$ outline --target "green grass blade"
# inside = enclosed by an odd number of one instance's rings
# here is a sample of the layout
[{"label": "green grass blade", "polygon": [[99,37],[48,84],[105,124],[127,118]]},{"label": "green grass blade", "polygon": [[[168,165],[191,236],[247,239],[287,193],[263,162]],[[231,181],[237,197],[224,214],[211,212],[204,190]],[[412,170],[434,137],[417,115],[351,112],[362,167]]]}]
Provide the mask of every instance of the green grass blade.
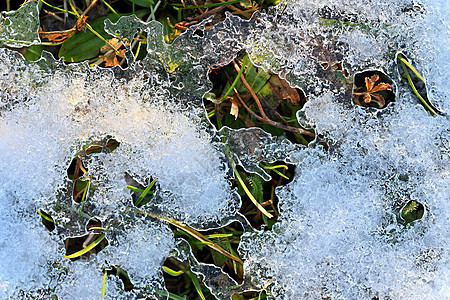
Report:
[{"label": "green grass blade", "polygon": [[94,248],[104,239],[106,234],[104,232],[99,238],[85,248],[77,252],[70,255],[64,255],[63,257],[68,259],[75,258],[81,256],[85,254]]},{"label": "green grass blade", "polygon": [[288,166],[284,165],[274,165],[276,166],[263,165],[264,169],[268,169],[271,170],[280,168],[284,168],[286,171],[288,168]]},{"label": "green grass blade", "polygon": [[90,181],[88,181],[88,182],[84,189],[82,197],[80,204],[80,209],[81,209],[83,205],[86,198],[87,192],[89,189],[90,185]]},{"label": "green grass blade", "polygon": [[201,289],[200,283],[196,275],[191,271],[189,271],[188,274],[191,279],[198,294],[202,300],[206,300],[206,299]]},{"label": "green grass blade", "polygon": [[143,193],[144,191],[144,189],[136,188],[138,187],[130,186],[129,185],[125,187],[135,192],[139,193]]},{"label": "green grass blade", "polygon": [[221,104],[231,92],[236,85],[240,79],[240,76],[243,74],[245,67],[244,67],[247,62],[247,60],[248,56],[245,56],[243,61],[243,65],[240,71],[237,75],[235,79],[232,84],[228,90],[225,94],[220,101]]},{"label": "green grass blade", "polygon": [[91,227],[87,230],[106,230],[106,228],[102,227]]},{"label": "green grass blade", "polygon": [[49,217],[40,211],[38,210],[36,210],[39,215],[46,220],[50,222],[55,223],[53,219]]},{"label": "green grass blade", "polygon": [[73,13],[73,12],[62,9],[54,6],[48,3],[43,0],[41,0],[42,3],[56,10],[67,13],[71,14],[75,16],[77,16],[77,14]]},{"label": "green grass blade", "polygon": [[165,266],[162,266],[163,271],[172,276],[177,277],[185,273],[184,271],[180,270],[181,271],[176,271],[172,269]]},{"label": "green grass blade", "polygon": [[271,218],[274,216],[273,215],[266,211],[265,208],[260,205],[260,204],[254,197],[245,184],[238,172],[234,163],[235,162],[232,162],[232,166],[236,177],[237,178],[239,183],[245,192],[252,202],[263,214],[269,218]]},{"label": "green grass blade", "polygon": [[119,16],[119,14],[110,6],[112,5],[110,5],[104,0],[101,1],[103,2],[105,6],[107,6],[110,11],[116,15]]},{"label": "green grass blade", "polygon": [[420,74],[407,60],[403,58],[399,55],[397,57],[404,65],[408,66],[409,69],[421,80],[425,83],[427,83],[426,82],[422,76]]},{"label": "green grass blade", "polygon": [[277,170],[276,169],[272,169],[272,171],[273,171],[279,175],[280,176],[288,180],[291,179],[285,175]]},{"label": "green grass blade", "polygon": [[137,200],[135,204],[135,206],[138,206],[154,185],[156,181],[156,179],[154,179],[141,194]]},{"label": "green grass blade", "polygon": [[206,238],[216,238],[231,237],[234,235],[230,233],[231,234],[215,234],[205,235]]},{"label": "green grass blade", "polygon": [[427,102],[418,92],[415,86],[414,85],[406,67],[407,66],[425,83],[424,79],[423,79],[417,71],[404,59],[399,56],[396,57],[399,59],[406,77],[409,85],[413,91],[414,93],[419,99],[424,107],[432,113],[432,114],[437,115],[436,111],[430,106]]},{"label": "green grass blade", "polygon": [[273,171],[280,176],[288,180],[289,180],[289,177],[288,177],[282,173],[275,169],[282,168],[284,168],[286,171],[288,168],[288,166],[284,165],[277,165],[273,166],[262,164],[263,168],[267,170],[271,170]]}]

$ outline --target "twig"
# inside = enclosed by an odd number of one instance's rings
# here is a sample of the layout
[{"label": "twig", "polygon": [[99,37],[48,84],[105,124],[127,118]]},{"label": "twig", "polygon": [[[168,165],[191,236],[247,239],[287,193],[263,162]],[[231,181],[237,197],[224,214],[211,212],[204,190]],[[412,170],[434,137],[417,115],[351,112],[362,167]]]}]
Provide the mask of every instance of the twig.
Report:
[{"label": "twig", "polygon": [[[240,78],[252,96],[262,116],[263,117],[259,116],[250,109],[245,103],[240,96],[237,90],[234,87],[233,89],[239,100],[246,110],[259,120],[272,126],[285,130],[313,137],[315,137],[315,134],[300,128],[293,127],[283,124],[274,121],[268,118],[264,111],[259,99],[250,86],[246,80],[243,73]],[[241,72],[239,66],[233,60],[233,64],[237,72]]]},{"label": "twig", "polygon": [[65,9],[64,16],[64,22],[65,24],[68,18],[68,5],[67,0],[64,0],[63,5],[64,11]]},{"label": "twig", "polygon": [[[250,93],[256,104],[263,118],[267,119],[268,118],[265,113],[259,99],[255,93],[246,80],[244,75],[241,73],[241,77],[240,75],[241,80],[247,89]],[[241,71],[240,68],[234,60],[232,62],[234,67],[239,74]]]},{"label": "twig", "polygon": [[235,93],[243,107],[251,114],[260,121],[270,125],[278,128],[296,133],[301,133],[299,134],[307,135],[313,137],[315,137],[314,133],[304,130],[300,128],[293,127],[283,124],[274,121],[268,118],[264,118],[259,116],[255,113],[248,107],[240,96],[238,92],[235,88],[233,88]]},{"label": "twig", "polygon": [[49,15],[50,15],[59,21],[64,22],[64,19],[58,16],[53,12],[43,9],[43,11]]}]

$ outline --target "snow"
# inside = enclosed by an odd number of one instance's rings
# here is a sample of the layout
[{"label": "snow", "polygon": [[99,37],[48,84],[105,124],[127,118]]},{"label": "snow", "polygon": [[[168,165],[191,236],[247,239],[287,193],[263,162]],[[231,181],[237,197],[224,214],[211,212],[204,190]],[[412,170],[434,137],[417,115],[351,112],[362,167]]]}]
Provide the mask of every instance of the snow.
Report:
[{"label": "snow", "polygon": [[[125,69],[89,69],[86,64],[63,65],[46,54],[39,62],[26,62],[18,53],[0,48],[0,209],[2,217],[0,233],[0,298],[37,297],[54,294],[63,299],[100,299],[104,265],[119,266],[126,270],[137,289],[125,293],[116,277],[107,276],[106,295],[111,298],[135,298],[149,287],[164,289],[160,266],[178,245],[167,224],[134,211],[130,190],[126,188],[131,179],[145,187],[152,178],[157,178],[156,196],[142,210],[181,221],[195,228],[216,228],[235,219],[240,202],[229,183],[230,170],[220,136],[226,136],[235,158],[247,171],[268,177],[258,166],[258,162],[283,160],[296,165],[296,176],[287,186],[278,188],[280,219],[272,231],[247,231],[238,250],[244,258],[245,285],[267,289],[274,299],[382,299],[444,299],[450,297],[449,261],[450,213],[447,203],[450,194],[448,93],[449,41],[448,6],[438,1],[423,1],[414,5],[409,1],[311,1],[284,2],[246,22],[230,14],[225,21],[211,29],[203,29],[203,37],[193,34],[193,28],[169,46],[162,42],[161,25],[155,22],[124,27],[131,18],[118,24],[107,24],[107,30],[123,29],[123,36],[129,37],[131,29],[145,30],[149,35],[148,58]],[[200,98],[211,87],[206,75],[209,67],[228,63],[242,48],[247,51],[254,63],[287,78],[291,84],[303,88],[310,99],[298,116],[301,123],[306,122],[327,139],[329,150],[317,146],[302,147],[255,129],[214,131],[206,120]],[[350,74],[368,69],[384,71],[395,83],[396,100],[382,110],[362,108],[353,104],[339,81],[320,71],[322,62],[332,64],[341,61]],[[85,159],[86,175],[94,186],[82,208],[71,200],[72,181],[67,177],[67,169],[74,157],[91,143],[96,143],[109,138],[115,138],[121,145],[113,151],[93,154]],[[63,259],[65,238],[87,234],[85,226],[91,216],[102,221],[109,245],[88,261]],[[445,115],[433,116],[424,109],[399,76],[395,59],[397,52],[403,52],[427,80],[428,97]],[[399,210],[412,199],[425,206],[424,217],[406,226],[397,222]],[[48,235],[35,209],[47,210],[57,222],[57,229]],[[324,25],[319,18],[331,17],[368,26]],[[209,267],[196,266],[200,273]]]}]

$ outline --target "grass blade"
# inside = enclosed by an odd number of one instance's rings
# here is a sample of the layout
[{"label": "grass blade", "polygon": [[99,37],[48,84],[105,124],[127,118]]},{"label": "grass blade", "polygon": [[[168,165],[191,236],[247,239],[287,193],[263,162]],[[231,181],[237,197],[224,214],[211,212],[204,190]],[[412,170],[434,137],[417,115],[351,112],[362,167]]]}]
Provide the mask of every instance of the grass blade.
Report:
[{"label": "grass blade", "polygon": [[138,206],[154,185],[156,181],[156,179],[154,179],[141,194],[137,200],[135,204],[135,206]]},{"label": "grass blade", "polygon": [[233,260],[243,263],[241,259],[230,253],[225,250],[215,243],[213,242],[197,231],[180,222],[173,219],[164,217],[148,212],[139,209],[135,207],[134,209],[140,213],[144,215],[150,216],[169,223],[185,232],[201,242],[209,247],[214,250],[224,255]]},{"label": "grass blade", "polygon": [[202,300],[206,300],[206,299],[201,289],[200,283],[196,275],[190,271],[188,273],[191,279],[198,294]]},{"label": "grass blade", "polygon": [[54,220],[43,213],[41,211],[37,210],[37,212],[41,217],[50,222],[55,223]]},{"label": "grass blade", "polygon": [[233,162],[232,164],[233,168],[236,178],[237,178],[239,183],[244,190],[247,195],[253,203],[263,214],[269,218],[273,218],[273,215],[266,211],[264,207],[259,204],[259,203],[254,197],[250,191],[245,184],[238,172]]},{"label": "grass blade", "polygon": [[185,271],[176,271],[172,269],[165,266],[162,266],[163,271],[172,276],[177,277],[185,273],[183,272]]},{"label": "grass blade", "polygon": [[228,90],[225,94],[220,101],[221,104],[231,92],[238,82],[245,69],[244,65],[245,66],[247,62],[247,57],[249,56],[245,56],[243,62],[242,67],[237,75],[235,79]]},{"label": "grass blade", "polygon": [[127,185],[129,186],[125,186],[132,191],[139,193],[143,193],[144,191],[144,189],[136,188],[138,187],[131,186]]},{"label": "grass blade", "polygon": [[433,107],[421,96],[414,85],[414,84],[408,72],[407,67],[421,80],[425,83],[427,83],[425,81],[415,68],[405,59],[398,54],[397,57],[401,64],[406,77],[409,85],[411,89],[412,89],[414,93],[419,99],[424,107],[434,115],[437,115],[437,113]]},{"label": "grass blade", "polygon": [[103,279],[102,288],[102,300],[104,299],[105,295],[105,286],[107,275],[107,271],[105,270]]},{"label": "grass blade", "polygon": [[67,259],[75,258],[81,256],[85,254],[94,248],[104,239],[106,234],[104,232],[99,238],[85,248],[75,253],[68,255],[64,255],[64,258],[69,258]]}]

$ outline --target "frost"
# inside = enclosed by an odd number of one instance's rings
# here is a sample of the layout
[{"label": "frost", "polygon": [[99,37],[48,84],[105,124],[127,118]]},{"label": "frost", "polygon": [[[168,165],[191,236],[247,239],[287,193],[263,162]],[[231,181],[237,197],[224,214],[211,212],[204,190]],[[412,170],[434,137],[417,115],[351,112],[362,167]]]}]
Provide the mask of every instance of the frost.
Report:
[{"label": "frost", "polygon": [[0,18],[0,46],[6,45],[12,47],[17,47],[28,46],[34,43],[40,42],[38,31],[39,27],[39,12],[37,8],[36,1],[32,0],[24,4],[16,11],[2,12]]},{"label": "frost", "polygon": [[[296,175],[290,184],[278,189],[280,218],[273,231],[255,232],[244,226],[246,233],[239,250],[245,261],[245,282],[241,288],[267,288],[272,298],[305,299],[370,299],[374,298],[411,299],[444,299],[449,297],[449,206],[449,115],[432,117],[421,105],[400,78],[394,56],[400,51],[408,57],[427,80],[426,88],[430,100],[446,114],[449,108],[447,71],[449,62],[448,7],[433,0],[414,5],[409,1],[368,1],[320,1],[283,2],[268,13],[258,13],[248,22],[230,14],[224,22],[206,30],[208,21],[190,29],[169,45],[163,42],[161,23],[141,23],[129,17],[104,24],[110,33],[131,41],[137,30],[147,32],[148,55],[142,62],[130,63],[127,69],[91,69],[85,64],[64,65],[46,54],[36,63],[27,62],[13,51],[0,48],[0,210],[3,218],[0,234],[0,298],[41,297],[55,295],[62,299],[100,299],[104,267],[119,266],[127,271],[136,289],[126,293],[115,276],[107,276],[107,297],[127,299],[153,295],[152,289],[164,289],[160,265],[176,249],[187,246],[174,239],[167,224],[147,216],[146,212],[178,220],[196,228],[215,228],[238,218],[239,200],[229,182],[230,169],[226,162],[225,147],[229,148],[245,169],[270,179],[258,165],[262,161],[284,160],[296,165]],[[212,129],[203,112],[201,97],[211,85],[207,77],[208,68],[230,62],[242,50],[246,50],[255,64],[284,76],[295,86],[303,88],[310,99],[298,116],[328,141],[326,147],[302,147],[291,144],[283,137],[275,138],[259,129],[232,130],[225,128],[219,133]],[[396,83],[396,100],[382,110],[353,106],[344,68],[352,75],[369,69],[382,71]],[[104,228],[109,245],[86,261],[64,259],[64,238],[88,235],[87,222],[97,218]],[[121,143],[117,149],[89,155],[82,160],[87,171],[83,176],[92,186],[83,205],[71,201],[73,183],[66,170],[81,150],[111,138]],[[219,296],[230,295],[217,290],[236,283],[216,268],[191,261],[194,271],[204,275],[206,284]],[[154,198],[139,210],[134,209],[128,184],[147,186],[151,179],[158,179]],[[5,22],[14,20],[13,13],[2,15],[1,40],[38,42],[37,28],[31,29],[33,35],[20,36]],[[399,218],[400,211],[410,200],[424,205],[425,213],[422,218],[406,225]],[[45,232],[35,209],[43,209],[56,220],[56,230],[49,235]],[[14,13],[29,11],[29,18],[37,18],[32,1]],[[181,258],[191,260],[189,250],[184,249]],[[221,135],[227,138],[227,145],[220,143]],[[343,70],[332,69],[341,62]],[[132,61],[131,53],[127,53],[128,62]]]}]

